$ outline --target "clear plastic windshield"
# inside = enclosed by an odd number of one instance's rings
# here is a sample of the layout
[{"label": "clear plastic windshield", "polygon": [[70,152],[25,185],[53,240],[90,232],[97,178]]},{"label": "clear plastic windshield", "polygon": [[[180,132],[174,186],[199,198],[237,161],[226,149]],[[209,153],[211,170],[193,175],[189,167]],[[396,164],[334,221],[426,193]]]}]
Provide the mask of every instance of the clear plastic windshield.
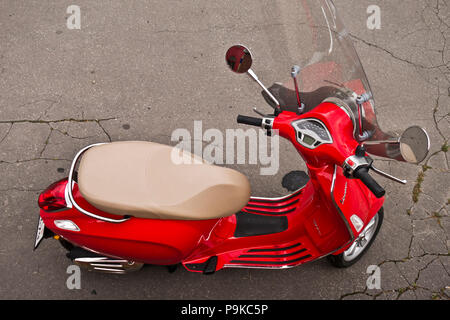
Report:
[{"label": "clear plastic windshield", "polygon": [[[299,97],[297,97],[293,77],[287,77],[272,85],[269,89],[278,100],[282,110],[297,111],[299,106],[298,99],[304,104],[305,112],[310,111],[326,99],[330,99],[346,106],[353,119],[355,126],[355,137],[358,141],[390,138],[380,130],[377,123],[375,112],[373,95],[367,78],[351,39],[348,33],[337,14],[335,6],[331,0],[298,0],[297,5],[289,8],[289,15],[292,19],[290,28],[292,32],[286,52],[280,54],[280,61],[289,61],[301,68],[296,78],[299,90]],[[268,103],[274,103],[263,93]]]}]

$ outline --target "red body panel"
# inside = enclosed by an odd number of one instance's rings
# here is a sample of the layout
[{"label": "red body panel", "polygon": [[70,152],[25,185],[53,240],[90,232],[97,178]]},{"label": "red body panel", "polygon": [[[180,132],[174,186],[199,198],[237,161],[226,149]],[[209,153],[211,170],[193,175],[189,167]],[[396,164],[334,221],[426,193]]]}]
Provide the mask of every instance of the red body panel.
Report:
[{"label": "red body panel", "polygon": [[[384,199],[378,199],[358,180],[347,179],[344,175],[341,167],[345,159],[353,155],[358,144],[353,138],[353,124],[345,111],[330,103],[323,103],[312,111],[301,116],[288,112],[281,113],[274,121],[274,129],[279,131],[279,135],[291,141],[308,166],[310,180],[302,189],[289,196],[277,199],[252,198],[242,211],[258,215],[286,217],[288,222],[288,228],[281,232],[265,235],[242,237],[235,237],[236,223],[236,215],[220,219],[200,221],[174,220],[152,220],[131,217],[128,221],[117,223],[104,222],[87,216],[74,209],[51,213],[41,210],[41,215],[47,228],[71,242],[82,247],[107,255],[145,263],[167,265],[181,263],[190,271],[197,271],[194,265],[206,262],[210,257],[217,256],[216,271],[224,267],[256,267],[277,268],[290,267],[307,262],[332,253],[336,254],[348,247],[358,234],[350,220],[351,215],[357,214],[366,225],[382,206]],[[313,150],[304,147],[296,141],[296,133],[291,122],[305,118],[317,118],[325,124],[333,139],[333,143],[322,145]],[[123,218],[99,211],[83,200],[75,185],[73,193],[76,201],[81,207],[94,213],[112,218]],[[58,229],[54,224],[55,219],[67,219],[75,222],[81,231],[70,231]]]},{"label": "red body panel", "polygon": [[[187,221],[183,220],[158,220],[133,218],[121,223],[113,223],[101,221],[87,216],[73,208],[58,212],[49,213],[41,210],[40,214],[47,228],[71,242],[79,246],[110,256],[124,258],[130,260],[152,264],[159,264],[168,265],[178,263],[195,249],[201,237],[207,237],[218,220]],[[54,225],[54,220],[65,220],[65,219],[73,221],[79,227],[81,231],[71,231],[59,229]],[[81,201],[81,196],[75,184],[74,195],[77,203],[85,209],[108,217],[112,216],[95,209],[85,201]]]}]

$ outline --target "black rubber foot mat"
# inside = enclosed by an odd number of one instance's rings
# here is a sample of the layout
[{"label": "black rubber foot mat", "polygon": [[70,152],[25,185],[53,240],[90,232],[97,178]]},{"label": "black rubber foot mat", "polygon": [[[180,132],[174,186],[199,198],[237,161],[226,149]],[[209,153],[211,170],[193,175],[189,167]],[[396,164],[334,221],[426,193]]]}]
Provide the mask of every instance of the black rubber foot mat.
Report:
[{"label": "black rubber foot mat", "polygon": [[293,192],[294,191],[298,190],[304,186],[306,185],[309,180],[309,176],[303,171],[292,171],[284,176],[282,180],[282,186],[289,191]]},{"label": "black rubber foot mat", "polygon": [[256,214],[252,214],[243,212],[236,213],[236,229],[234,235],[236,237],[245,237],[263,235],[273,234],[277,233],[282,232],[288,229],[288,220],[286,216],[269,216]]}]

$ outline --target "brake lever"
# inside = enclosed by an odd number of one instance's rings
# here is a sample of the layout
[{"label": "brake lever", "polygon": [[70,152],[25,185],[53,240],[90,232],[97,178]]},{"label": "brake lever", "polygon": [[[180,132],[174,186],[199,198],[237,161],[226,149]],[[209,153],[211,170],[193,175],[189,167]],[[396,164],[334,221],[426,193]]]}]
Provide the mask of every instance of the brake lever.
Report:
[{"label": "brake lever", "polygon": [[403,180],[393,176],[387,173],[380,170],[373,166],[373,164],[369,166],[374,172],[386,178],[391,180],[405,185],[406,183],[407,185],[407,180]]},{"label": "brake lever", "polygon": [[373,166],[373,159],[366,157],[366,149],[362,146],[358,146],[356,150],[354,155],[345,160],[344,165],[344,170],[350,177],[354,171],[361,166],[365,166],[372,170],[376,173],[386,178],[401,184],[406,184],[408,180],[403,180],[393,176],[387,173],[380,170]]}]

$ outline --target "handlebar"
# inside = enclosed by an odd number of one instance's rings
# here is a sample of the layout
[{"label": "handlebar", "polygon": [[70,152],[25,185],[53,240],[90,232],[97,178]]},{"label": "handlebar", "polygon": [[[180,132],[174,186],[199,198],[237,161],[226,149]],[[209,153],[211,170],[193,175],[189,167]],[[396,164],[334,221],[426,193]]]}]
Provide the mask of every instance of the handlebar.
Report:
[{"label": "handlebar", "polygon": [[237,122],[241,124],[245,124],[253,126],[260,127],[262,126],[262,121],[264,121],[260,118],[238,115],[237,120]]},{"label": "handlebar", "polygon": [[[343,167],[347,172],[347,174],[351,175],[355,178],[359,179],[377,198],[381,198],[385,195],[385,191],[372,177],[369,173],[369,171],[372,162],[367,161],[364,148],[359,147],[356,151],[354,156],[348,158],[344,163]],[[271,131],[273,126],[274,118],[260,118],[252,117],[248,116],[238,115],[237,120],[238,123],[243,124],[259,127],[267,130],[267,134],[270,135],[273,133]]]},{"label": "handlebar", "polygon": [[371,176],[368,171],[370,167],[360,167],[353,172],[353,176],[356,178],[360,179],[367,187],[377,198],[381,198],[385,195],[385,191]]}]

